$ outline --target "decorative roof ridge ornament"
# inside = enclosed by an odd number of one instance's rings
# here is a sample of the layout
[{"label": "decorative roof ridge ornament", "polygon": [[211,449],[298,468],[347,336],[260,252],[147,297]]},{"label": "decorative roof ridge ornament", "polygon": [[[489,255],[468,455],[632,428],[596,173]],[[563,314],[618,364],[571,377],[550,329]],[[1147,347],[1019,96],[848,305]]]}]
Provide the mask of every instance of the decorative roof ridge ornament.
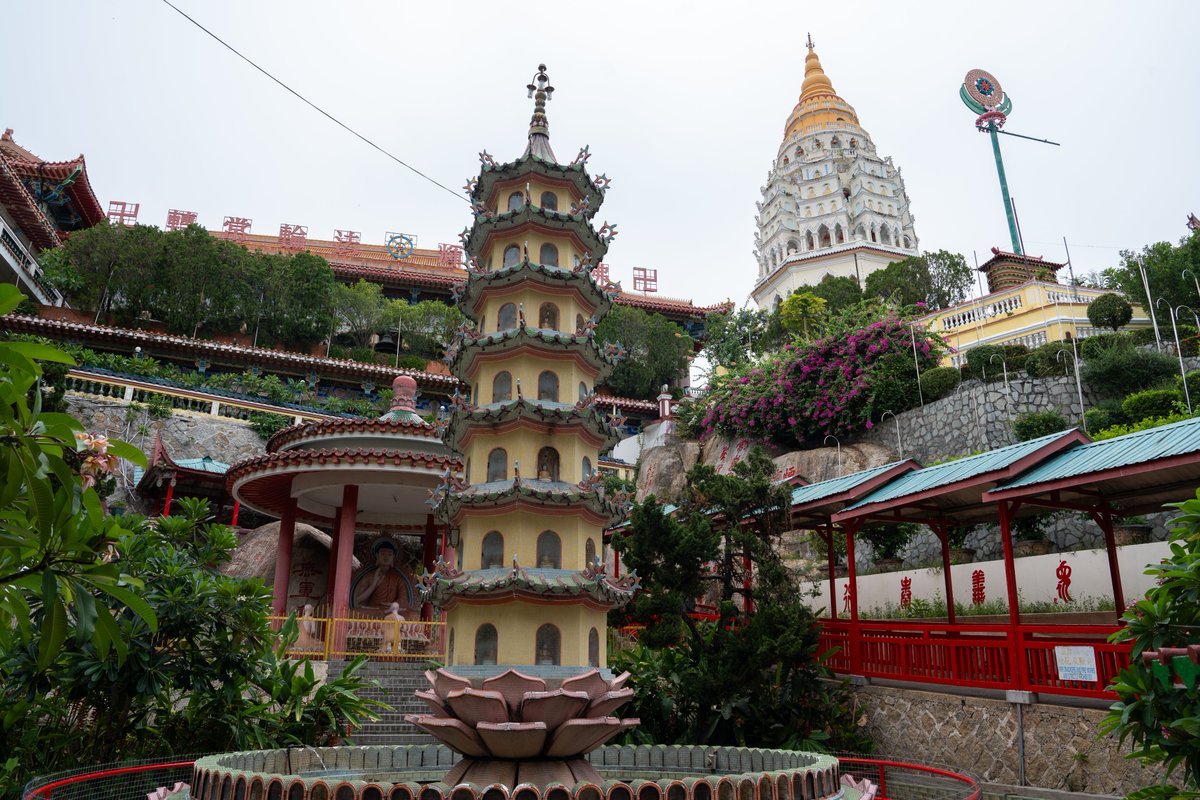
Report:
[{"label": "decorative roof ridge ornament", "polygon": [[546,102],[553,98],[554,87],[550,85],[545,63],[540,65],[527,87],[529,97],[535,100],[534,111],[531,118],[528,136],[528,145],[524,155],[552,163],[558,163],[549,143],[548,121],[545,111]]}]

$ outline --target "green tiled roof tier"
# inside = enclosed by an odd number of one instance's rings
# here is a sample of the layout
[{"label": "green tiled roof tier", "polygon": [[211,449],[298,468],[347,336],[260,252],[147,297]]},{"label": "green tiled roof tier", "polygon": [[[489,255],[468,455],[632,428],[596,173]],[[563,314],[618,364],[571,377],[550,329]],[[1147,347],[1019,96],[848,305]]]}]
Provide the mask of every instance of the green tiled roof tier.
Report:
[{"label": "green tiled roof tier", "polygon": [[600,452],[606,451],[620,441],[621,436],[613,418],[596,404],[595,395],[591,396],[574,405],[526,398],[479,406],[473,406],[457,401],[444,438],[445,443],[459,452],[462,439],[475,427],[488,427],[513,421],[524,420],[536,423],[556,426],[560,433],[562,427],[580,427],[602,442],[596,447]]},{"label": "green tiled roof tier", "polygon": [[609,310],[616,294],[601,286],[592,278],[588,267],[569,268],[540,264],[522,260],[516,264],[490,271],[483,272],[472,270],[466,283],[455,286],[454,298],[465,315],[473,321],[478,322],[472,311],[484,289],[505,288],[526,281],[553,287],[571,287],[577,289],[585,299],[595,305],[596,309],[592,316],[599,318]]},{"label": "green tiled roof tier", "polygon": [[590,253],[592,263],[599,263],[607,252],[609,239],[597,233],[583,214],[572,215],[568,213],[548,210],[537,206],[527,204],[518,209],[498,214],[490,212],[478,215],[475,223],[463,239],[464,248],[471,257],[478,259],[489,235],[501,235],[531,224],[556,233],[576,236],[585,251]]},{"label": "green tiled roof tier", "polygon": [[590,568],[579,571],[563,569],[508,567],[461,572],[449,565],[441,562],[435,572],[423,574],[420,588],[423,599],[442,608],[452,606],[457,599],[465,598],[494,600],[498,598],[510,598],[515,599],[576,598],[607,609],[624,606],[638,590],[639,580],[635,573],[614,581],[603,572]]},{"label": "green tiled roof tier", "polygon": [[529,346],[556,354],[572,351],[579,353],[585,361],[598,371],[594,381],[599,383],[609,376],[624,354],[624,350],[617,344],[606,343],[602,346],[595,341],[593,332],[574,333],[531,327],[520,323],[517,327],[483,335],[475,335],[461,331],[447,349],[444,360],[449,364],[452,372],[465,382],[469,382],[468,374],[475,358],[486,353],[499,353]]},{"label": "green tiled roof tier", "polygon": [[510,479],[470,485],[445,485],[434,491],[431,500],[449,520],[456,518],[460,511],[468,511],[473,508],[492,508],[518,504],[522,502],[549,508],[577,508],[588,511],[613,525],[623,520],[629,511],[630,499],[624,492],[613,494],[606,493],[599,477],[595,476],[592,480],[575,484],[558,481],[528,480],[517,477]]},{"label": "green tiled roof tier", "polygon": [[484,203],[491,194],[496,184],[506,180],[533,175],[547,178],[554,181],[569,181],[587,201],[590,212],[587,216],[594,214],[603,201],[603,192],[597,188],[596,181],[589,176],[583,164],[561,165],[527,153],[516,160],[501,164],[484,160],[480,174],[471,187],[469,197],[473,203]]}]

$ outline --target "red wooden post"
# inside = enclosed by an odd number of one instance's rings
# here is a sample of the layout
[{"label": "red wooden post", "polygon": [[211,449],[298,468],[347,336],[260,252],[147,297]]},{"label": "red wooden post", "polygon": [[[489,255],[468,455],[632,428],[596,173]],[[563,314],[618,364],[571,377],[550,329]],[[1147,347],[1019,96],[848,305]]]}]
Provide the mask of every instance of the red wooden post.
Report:
[{"label": "red wooden post", "polygon": [[231,527],[237,527],[240,508],[240,501],[235,500],[233,505],[231,517]]},{"label": "red wooden post", "polygon": [[334,523],[331,532],[330,546],[326,574],[326,596],[329,603],[329,610],[332,611],[332,606],[336,585],[336,567],[340,540],[338,534],[341,524],[343,508],[339,507],[335,512]]},{"label": "red wooden post", "polygon": [[[333,599],[334,618],[344,619],[349,615],[350,601],[350,575],[352,563],[359,488],[356,484],[348,484],[343,487],[343,497],[337,532],[337,551],[335,592]],[[342,654],[346,652],[346,622],[337,623],[334,644],[340,646]]]},{"label": "red wooden post", "polygon": [[[1024,643],[1021,639],[1020,624],[1020,613],[1010,521],[1010,509],[1007,501],[1001,501],[997,504],[1005,567],[1005,574],[1009,612],[1009,646],[1013,672],[1012,677],[1016,684],[1013,688],[1027,689]],[[1018,503],[1014,503],[1011,511],[1015,512]]]},{"label": "red wooden post", "polygon": [[1111,510],[1107,509],[1092,513],[1104,533],[1114,599],[1116,616],[1119,620],[1124,612],[1125,604],[1116,549]]},{"label": "red wooden post", "polygon": [[754,613],[754,604],[752,592],[752,561],[748,545],[744,550],[743,557],[744,580],[743,581],[745,611],[749,615]]},{"label": "red wooden post", "polygon": [[848,580],[850,591],[850,612],[849,643],[851,667],[851,674],[862,674],[861,643],[858,616],[857,591],[854,537],[861,523],[855,520],[849,520],[844,526],[847,542]]},{"label": "red wooden post", "polygon": [[170,516],[171,507],[173,499],[173,495],[176,482],[175,478],[173,476],[169,481],[164,505],[162,513],[162,516],[166,517]]},{"label": "red wooden post", "polygon": [[838,610],[836,596],[835,574],[836,570],[836,556],[834,548],[834,529],[831,522],[823,532],[819,532],[825,540],[827,547],[827,555],[828,577],[830,604],[830,616],[833,620],[838,618]]},{"label": "red wooden post", "polygon": [[955,604],[953,590],[949,549],[948,528],[944,522],[933,529],[940,540],[947,607],[947,617],[949,624],[955,624]]},{"label": "red wooden post", "polygon": [[283,509],[280,524],[274,575],[272,612],[274,616],[284,616],[287,612],[287,601],[291,572],[296,515],[296,500],[290,497]]}]

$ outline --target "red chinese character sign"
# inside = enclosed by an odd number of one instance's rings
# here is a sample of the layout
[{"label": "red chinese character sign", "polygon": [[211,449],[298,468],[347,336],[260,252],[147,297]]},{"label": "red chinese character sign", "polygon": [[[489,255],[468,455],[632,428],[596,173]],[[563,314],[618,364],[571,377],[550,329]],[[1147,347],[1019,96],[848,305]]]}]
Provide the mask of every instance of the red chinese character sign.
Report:
[{"label": "red chinese character sign", "polygon": [[121,201],[110,201],[107,216],[108,220],[115,224],[123,226],[131,226],[136,224],[140,206],[138,203],[128,203]]},{"label": "red chinese character sign", "polygon": [[336,229],[334,239],[334,251],[336,255],[344,257],[352,257],[357,254],[361,240],[361,232],[343,229]]},{"label": "red chinese character sign", "polygon": [[633,267],[633,287],[635,291],[640,291],[646,293],[658,292],[657,277],[657,270],[640,267]]},{"label": "red chinese character sign", "polygon": [[606,288],[610,283],[610,268],[608,264],[604,263],[599,263],[592,271],[592,276],[599,287]]},{"label": "red chinese character sign", "polygon": [[910,607],[912,603],[912,577],[903,577],[900,582],[900,595],[899,604],[901,608],[906,609]]},{"label": "red chinese character sign", "polygon": [[971,573],[972,603],[975,605],[982,605],[986,600],[985,572],[981,569],[976,569]]},{"label": "red chinese character sign", "polygon": [[283,249],[300,249],[305,245],[307,238],[308,230],[308,226],[289,224],[281,224],[279,230],[279,243]]},{"label": "red chinese character sign", "polygon": [[457,268],[461,266],[463,257],[463,249],[461,246],[444,243],[439,243],[438,248],[438,266],[449,268]]},{"label": "red chinese character sign", "polygon": [[1058,599],[1055,600],[1056,604],[1060,600],[1065,603],[1071,603],[1072,599],[1069,592],[1071,581],[1072,569],[1065,560],[1061,561],[1056,570],[1057,584],[1056,588]]},{"label": "red chinese character sign", "polygon": [[850,614],[853,594],[853,590],[850,582],[847,582],[844,587],[843,594],[843,613]]},{"label": "red chinese character sign", "polygon": [[168,211],[165,228],[169,231],[180,230],[188,226],[197,222],[198,217],[197,212],[174,209]]},{"label": "red chinese character sign", "polygon": [[250,233],[253,219],[233,216],[225,216],[222,225],[222,230],[228,235],[227,238],[234,241],[240,241],[244,239],[246,235]]}]

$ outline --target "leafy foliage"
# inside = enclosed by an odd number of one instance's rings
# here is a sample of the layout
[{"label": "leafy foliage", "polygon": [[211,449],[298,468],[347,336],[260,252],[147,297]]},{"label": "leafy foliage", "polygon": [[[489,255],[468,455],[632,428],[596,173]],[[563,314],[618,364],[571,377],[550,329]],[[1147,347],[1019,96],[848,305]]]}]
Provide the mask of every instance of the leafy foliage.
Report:
[{"label": "leafy foliage", "polygon": [[863,293],[856,278],[845,276],[835,276],[827,273],[818,284],[810,289],[812,294],[826,301],[826,308],[831,312],[851,307],[863,300]]},{"label": "leafy foliage", "polygon": [[1071,342],[1055,341],[1040,346],[1029,353],[1024,362],[1024,368],[1031,377],[1038,378],[1057,376],[1064,376],[1073,374],[1075,353]]},{"label": "leafy foliage", "polygon": [[1144,246],[1140,253],[1133,251],[1122,251],[1120,265],[1101,272],[1101,282],[1103,286],[1117,290],[1144,309],[1149,307],[1138,263],[1140,257],[1155,299],[1166,298],[1170,306],[1192,305],[1197,302],[1195,283],[1192,276],[1200,273],[1200,234],[1193,233],[1173,245],[1167,242],[1160,242]]},{"label": "leafy foliage", "polygon": [[[625,562],[642,576],[642,590],[630,609],[614,613],[614,622],[642,623],[638,646],[610,657],[616,670],[630,669],[635,692],[631,712],[643,721],[632,736],[663,743],[695,743],[862,751],[870,744],[858,726],[852,698],[844,685],[829,681],[817,655],[818,630],[815,618],[803,603],[793,578],[779,560],[777,544],[787,525],[788,489],[771,484],[774,463],[757,447],[727,475],[717,475],[711,467],[700,465],[689,473],[688,489],[678,510],[669,517],[653,499],[635,507],[632,526],[614,534],[614,544]],[[716,619],[698,619],[687,612],[701,595],[712,599]]]},{"label": "leafy foliage", "polygon": [[802,292],[798,291],[792,293],[781,305],[779,310],[781,323],[785,331],[799,335],[806,339],[816,332],[818,321],[823,314],[826,302],[823,298],[811,292]]},{"label": "leafy foliage", "polygon": [[[1155,579],[1155,584],[1144,597],[1131,604],[1122,617],[1124,627],[1111,637],[1113,641],[1130,645],[1130,665],[1117,676],[1112,687],[1118,697],[1101,725],[1102,732],[1117,736],[1123,745],[1128,739],[1135,747],[1129,757],[1165,766],[1169,777],[1178,773],[1186,790],[1200,791],[1200,683],[1196,666],[1186,656],[1164,663],[1160,660],[1144,661],[1143,653],[1194,644],[1200,634],[1200,491],[1195,498],[1173,506],[1181,511],[1170,536],[1170,556],[1161,563],[1148,567],[1145,573]],[[1156,796],[1179,796],[1173,786],[1172,793]]]},{"label": "leafy foliage", "polygon": [[863,527],[861,533],[862,537],[871,543],[876,560],[885,559],[895,559],[916,534],[919,526],[911,523],[887,523]]},{"label": "leafy foliage", "polygon": [[198,224],[167,233],[151,226],[98,225],[73,234],[63,247],[42,255],[47,280],[61,290],[75,307],[109,312],[124,324],[148,318],[162,321],[170,332],[191,336],[201,332],[257,331],[259,340],[280,340],[302,346],[322,339],[330,329],[331,319],[328,301],[334,285],[333,273],[325,259],[306,253],[287,256],[252,253],[238,244],[214,238]]},{"label": "leafy foliage", "polygon": [[1119,344],[1105,349],[1081,364],[1081,381],[1105,397],[1119,398],[1170,379],[1177,371],[1177,361],[1169,356],[1153,351]]},{"label": "leafy foliage", "polygon": [[941,250],[934,252],[927,252],[920,256],[912,256],[890,264],[886,268],[870,273],[865,280],[864,294],[893,299],[903,306],[924,304],[934,309],[946,308],[965,299],[973,279],[972,272],[962,255]]},{"label": "leafy foliage", "polygon": [[1132,307],[1128,301],[1120,295],[1115,293],[1105,293],[1094,300],[1087,306],[1087,316],[1092,325],[1098,328],[1109,328],[1115,332],[1128,323],[1132,318]]},{"label": "leafy foliage", "polygon": [[761,345],[766,332],[768,314],[761,310],[742,308],[725,313],[713,312],[707,315],[705,322],[705,335],[702,353],[712,365],[728,369],[737,369],[762,353]]},{"label": "leafy foliage", "polygon": [[1068,420],[1061,414],[1055,411],[1026,412],[1015,418],[1012,425],[1014,433],[1018,441],[1027,441],[1065,430],[1071,426]]},{"label": "leafy foliage", "polygon": [[384,296],[382,286],[360,279],[357,283],[350,285],[338,284],[333,292],[333,309],[338,332],[347,336],[355,347],[369,347],[372,337],[389,327],[395,314],[391,302]]},{"label": "leafy foliage", "polygon": [[1148,418],[1163,417],[1183,411],[1181,394],[1173,389],[1151,389],[1128,395],[1122,402],[1121,408],[1124,417],[1130,422],[1136,423]]},{"label": "leafy foliage", "polygon": [[886,410],[898,413],[916,401],[916,370],[911,360],[911,336],[915,336],[918,358],[925,370],[936,364],[942,350],[941,340],[926,332],[911,333],[906,320],[885,311],[885,315],[869,324],[839,316],[827,319],[827,334],[817,342],[788,344],[753,367],[716,382],[703,400],[706,411],[698,426],[704,434],[717,430],[737,436],[783,442],[820,440],[824,435],[858,431],[872,426]]},{"label": "leafy foliage", "polygon": [[1119,424],[1091,433],[1091,437],[1097,441],[1175,423],[1192,418],[1193,417],[1185,413],[1173,413],[1163,417],[1150,417],[1137,422],[1126,424]]},{"label": "leafy foliage", "polygon": [[925,400],[929,402],[941,399],[949,395],[962,380],[962,376],[960,370],[954,367],[945,367],[937,366],[922,372],[920,379],[920,388]]},{"label": "leafy foliage", "polygon": [[251,412],[249,419],[252,428],[264,441],[269,440],[275,433],[286,428],[292,424],[292,419],[284,415],[267,412]]},{"label": "leafy foliage", "polygon": [[595,329],[596,342],[620,342],[629,353],[616,367],[604,386],[615,395],[640,399],[652,400],[660,393],[662,384],[677,385],[688,366],[693,350],[693,339],[677,325],[659,314],[649,314],[632,306],[614,305]]}]

